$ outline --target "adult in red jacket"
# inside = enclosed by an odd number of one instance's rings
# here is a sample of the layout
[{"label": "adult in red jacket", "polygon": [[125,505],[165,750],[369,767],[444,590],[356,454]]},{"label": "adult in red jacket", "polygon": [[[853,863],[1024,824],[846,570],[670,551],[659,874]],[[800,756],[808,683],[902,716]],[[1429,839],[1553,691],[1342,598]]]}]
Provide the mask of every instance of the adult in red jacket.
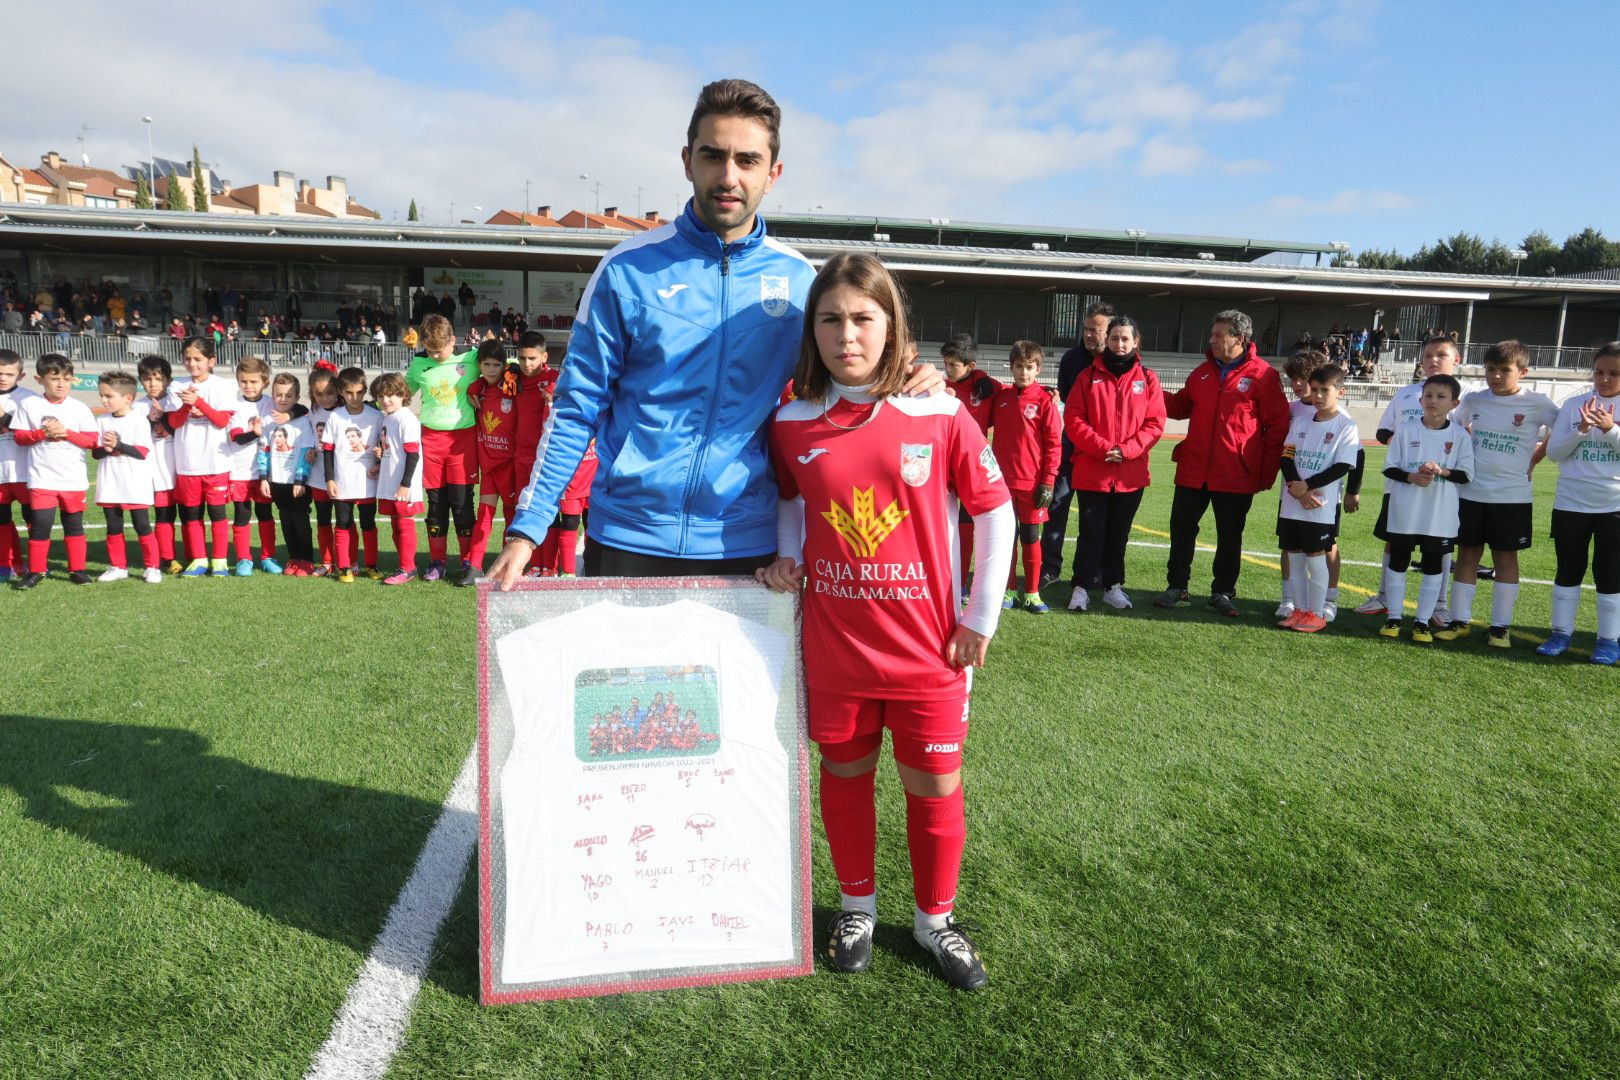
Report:
[{"label": "adult in red jacket", "polygon": [[1241,563],[1242,533],[1254,494],[1274,485],[1290,416],[1279,375],[1259,354],[1253,342],[1251,318],[1238,310],[1225,310],[1214,316],[1205,362],[1193,370],[1182,390],[1165,396],[1167,418],[1189,420],[1188,432],[1173,454],[1177,467],[1170,525],[1171,536],[1166,592],[1153,601],[1158,608],[1187,607],[1192,555],[1202,516],[1213,505],[1217,532],[1210,606],[1225,617],[1239,615],[1234,599]]},{"label": "adult in red jacket", "polygon": [[1069,610],[1087,611],[1090,589],[1104,589],[1104,601],[1119,611],[1132,606],[1122,587],[1125,579],[1125,553],[1130,530],[1146,487],[1150,484],[1148,453],[1162,436],[1166,417],[1164,397],[1156,374],[1141,364],[1139,329],[1134,319],[1117,315],[1109,321],[1104,349],[1075,379],[1064,409],[1065,431],[1073,448],[1071,482],[1078,503],[1079,537]]}]

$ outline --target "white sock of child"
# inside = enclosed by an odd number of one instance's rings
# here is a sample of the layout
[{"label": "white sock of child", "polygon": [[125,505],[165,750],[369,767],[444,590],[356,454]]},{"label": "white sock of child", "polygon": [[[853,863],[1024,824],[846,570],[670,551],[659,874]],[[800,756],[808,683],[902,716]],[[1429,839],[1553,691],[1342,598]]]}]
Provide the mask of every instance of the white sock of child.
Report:
[{"label": "white sock of child", "polygon": [[[1382,552],[1380,563],[1381,573],[1381,584],[1387,582],[1390,571],[1388,548]],[[1380,596],[1389,612],[1391,617],[1400,617],[1401,613],[1396,606],[1389,603],[1389,596],[1387,592],[1381,591]]]},{"label": "white sock of child", "polygon": [[1453,580],[1451,587],[1450,604],[1451,620],[1466,623],[1471,620],[1473,606],[1477,583],[1465,583]]},{"label": "white sock of child", "polygon": [[1324,598],[1326,602],[1336,603],[1339,596],[1339,590],[1337,586],[1329,586],[1326,590]]},{"label": "white sock of child", "polygon": [[1289,568],[1288,589],[1289,599],[1297,610],[1306,610],[1307,604],[1306,594],[1307,588],[1305,565],[1305,555],[1301,552],[1291,551],[1286,553]]},{"label": "white sock of child", "polygon": [[924,912],[919,908],[914,908],[914,931],[921,933],[933,930],[943,930],[948,926],[951,916],[951,912],[932,914]]},{"label": "white sock of child", "polygon": [[1620,640],[1620,593],[1610,593],[1597,595],[1597,637],[1608,640]]},{"label": "white sock of child", "polygon": [[1398,619],[1403,618],[1406,589],[1406,573],[1397,572],[1389,568],[1386,561],[1382,579],[1382,596],[1387,609],[1387,618]]},{"label": "white sock of child", "polygon": [[876,918],[877,913],[875,892],[862,896],[852,896],[841,893],[841,906],[843,910],[864,912]]},{"label": "white sock of child", "polygon": [[1512,626],[1513,616],[1520,584],[1496,581],[1493,585],[1491,627],[1504,627]]},{"label": "white sock of child", "polygon": [[1552,630],[1572,635],[1580,597],[1580,586],[1566,587],[1555,585],[1552,590],[1552,603],[1550,625]]},{"label": "white sock of child", "polygon": [[1441,596],[1445,579],[1444,574],[1422,574],[1416,609],[1415,618],[1418,623],[1425,623],[1429,621]]},{"label": "white sock of child", "polygon": [[1328,567],[1326,554],[1304,556],[1305,565],[1304,569],[1307,582],[1307,610],[1319,616],[1323,614],[1328,585]]}]

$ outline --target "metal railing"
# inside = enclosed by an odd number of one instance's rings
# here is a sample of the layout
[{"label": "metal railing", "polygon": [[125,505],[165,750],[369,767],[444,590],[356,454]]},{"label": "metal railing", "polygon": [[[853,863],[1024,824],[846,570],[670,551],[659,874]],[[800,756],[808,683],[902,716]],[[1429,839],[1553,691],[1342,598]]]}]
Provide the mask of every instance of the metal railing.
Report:
[{"label": "metal railing", "polygon": [[[353,366],[368,370],[403,371],[409,364],[415,352],[410,347],[398,344],[377,345],[372,343],[255,339],[218,343],[215,356],[219,365],[233,368],[244,356],[260,356],[273,367],[309,367],[319,360],[327,360],[340,368]],[[48,333],[0,333],[0,348],[12,349],[29,361],[47,353],[61,353],[78,362],[111,367],[132,367],[145,355],[159,355],[167,358],[177,372],[183,371],[182,341],[164,336],[127,337]]]},{"label": "metal railing", "polygon": [[[1531,353],[1531,369],[1578,370],[1590,368],[1597,349],[1589,347],[1542,345],[1526,345]],[[1415,369],[1421,358],[1422,342],[1403,340],[1387,348],[1380,362],[1398,373],[1409,373]],[[1474,342],[1458,346],[1463,368],[1483,366],[1484,354],[1495,342]]]}]

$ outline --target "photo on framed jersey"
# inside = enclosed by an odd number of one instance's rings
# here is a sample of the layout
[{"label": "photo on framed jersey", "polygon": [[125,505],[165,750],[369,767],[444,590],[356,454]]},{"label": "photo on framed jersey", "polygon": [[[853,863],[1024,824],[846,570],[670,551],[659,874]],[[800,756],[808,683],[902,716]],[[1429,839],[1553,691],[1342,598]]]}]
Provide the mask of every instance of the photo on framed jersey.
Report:
[{"label": "photo on framed jersey", "polygon": [[479,591],[480,923],[481,1001],[488,1005],[780,978],[810,973],[810,791],[797,601],[740,578],[526,580],[504,594],[485,581]]}]

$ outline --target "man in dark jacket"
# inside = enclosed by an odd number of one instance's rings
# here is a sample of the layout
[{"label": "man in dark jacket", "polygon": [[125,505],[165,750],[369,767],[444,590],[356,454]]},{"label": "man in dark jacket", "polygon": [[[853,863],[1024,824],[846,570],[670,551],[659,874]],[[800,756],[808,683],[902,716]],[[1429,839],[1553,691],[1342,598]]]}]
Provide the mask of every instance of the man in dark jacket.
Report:
[{"label": "man in dark jacket", "polygon": [[1254,495],[1274,484],[1288,427],[1289,410],[1278,372],[1257,354],[1250,317],[1240,311],[1228,310],[1216,314],[1210,333],[1206,361],[1193,370],[1182,390],[1165,396],[1167,418],[1189,420],[1187,433],[1172,455],[1177,465],[1170,526],[1171,536],[1166,591],[1153,602],[1162,609],[1189,606],[1188,588],[1194,547],[1203,514],[1213,506],[1217,533],[1210,607],[1225,617],[1239,615],[1234,599],[1241,562],[1243,528]]}]

